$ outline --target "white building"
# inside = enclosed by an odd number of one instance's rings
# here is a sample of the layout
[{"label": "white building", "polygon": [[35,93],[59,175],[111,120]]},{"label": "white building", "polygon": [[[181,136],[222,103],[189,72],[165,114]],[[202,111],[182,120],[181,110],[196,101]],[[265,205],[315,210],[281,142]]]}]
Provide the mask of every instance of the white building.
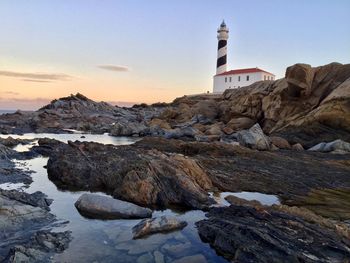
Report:
[{"label": "white building", "polygon": [[268,80],[275,80],[275,75],[273,74],[258,68],[248,68],[244,69],[239,69],[227,71],[220,74],[214,75],[214,82],[213,93],[222,93],[227,89],[231,89],[238,88],[250,85],[257,81]]},{"label": "white building", "polygon": [[213,93],[221,93],[228,89],[238,88],[250,85],[257,81],[268,80],[275,80],[275,75],[271,73],[261,69],[257,68],[253,68],[239,69],[227,71],[227,45],[228,35],[229,31],[224,21],[223,21],[217,31],[218,44],[217,61],[216,70],[216,74],[213,79]]}]

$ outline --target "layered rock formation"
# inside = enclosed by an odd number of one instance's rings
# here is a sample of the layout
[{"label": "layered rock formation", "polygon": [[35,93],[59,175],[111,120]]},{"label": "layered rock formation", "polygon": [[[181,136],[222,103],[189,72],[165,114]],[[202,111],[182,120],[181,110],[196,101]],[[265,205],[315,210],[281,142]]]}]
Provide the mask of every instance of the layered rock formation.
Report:
[{"label": "layered rock formation", "polygon": [[273,208],[232,205],[230,207],[222,208],[212,208],[208,214],[208,219],[197,222],[198,229],[200,236],[205,242],[209,242],[217,251],[232,262],[345,262],[350,258],[349,239],[345,238],[334,230],[311,220],[306,220],[302,217],[294,214]]}]

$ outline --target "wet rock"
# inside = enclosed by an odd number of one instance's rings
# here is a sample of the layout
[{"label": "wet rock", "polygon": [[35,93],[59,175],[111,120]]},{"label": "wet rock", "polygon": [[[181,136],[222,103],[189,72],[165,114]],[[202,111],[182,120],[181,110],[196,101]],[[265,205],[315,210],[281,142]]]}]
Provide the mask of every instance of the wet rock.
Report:
[{"label": "wet rock", "polygon": [[137,258],[137,263],[153,263],[154,261],[153,262],[153,257],[151,253],[148,252],[148,253],[142,255]]},{"label": "wet rock", "polygon": [[225,199],[227,201],[231,204],[234,205],[238,205],[243,206],[241,205],[257,207],[262,206],[262,205],[259,201],[255,200],[248,200],[237,197],[233,195],[228,195],[230,196],[226,196]]},{"label": "wet rock", "polygon": [[181,229],[187,226],[187,222],[183,221],[180,221],[174,217],[171,217],[163,216],[159,218],[157,218],[145,219],[133,227],[133,229],[134,239],[141,238],[145,236],[161,232],[168,232]]},{"label": "wet rock", "polygon": [[173,263],[185,263],[189,262],[194,263],[206,263],[207,261],[205,257],[201,254],[195,254],[197,255],[187,256],[173,261]]},{"label": "wet rock", "polygon": [[192,254],[198,252],[197,249],[192,246],[190,242],[185,242],[187,243],[170,244],[166,244],[163,246],[162,247],[162,251],[166,252],[164,253],[171,256],[172,257],[177,258],[181,255],[185,255]]},{"label": "wet rock", "polygon": [[50,211],[50,207],[49,207],[53,201],[52,199],[48,199],[46,194],[43,193],[38,191],[31,194],[29,194],[25,192],[20,192],[16,190],[6,190],[0,189],[0,195],[9,198],[9,199],[18,201],[24,204],[30,205],[35,207],[39,207],[48,211]]},{"label": "wet rock", "polygon": [[93,194],[89,194],[85,193],[76,201],[75,205],[79,212],[84,215],[92,218],[113,219],[126,218],[124,219],[135,218],[143,218],[152,216],[152,211],[150,209],[141,207],[131,203],[115,199],[110,197]]},{"label": "wet rock", "polygon": [[[14,191],[8,191],[2,190],[0,194],[1,211],[0,216],[0,238],[1,242],[0,251],[0,260],[5,260],[5,262],[22,262],[23,259],[26,262],[46,262],[54,253],[58,253],[64,250],[67,246],[70,240],[70,232],[56,233],[52,233],[47,230],[42,230],[64,225],[66,222],[60,222],[51,214],[45,209],[41,208],[42,202],[32,201],[38,199],[39,193],[33,195],[21,193],[16,194]],[[24,200],[26,195],[28,200]],[[17,198],[17,200],[11,198]]]},{"label": "wet rock", "polygon": [[248,147],[252,149],[263,150],[269,150],[270,148],[270,143],[268,138],[264,133],[261,128],[259,124],[256,124],[253,126],[248,130],[243,130],[238,132],[237,135],[238,142],[243,146]]},{"label": "wet rock", "polygon": [[328,143],[323,142],[316,145],[308,149],[310,151],[328,152],[341,153],[349,153],[350,151],[350,143],[340,140],[336,140]]},{"label": "wet rock", "polygon": [[0,138],[0,144],[2,144],[8,147],[13,147],[19,144],[28,144],[32,142],[34,140],[28,139],[18,139],[18,138],[16,139],[10,136],[6,138]]},{"label": "wet rock", "polygon": [[310,262],[317,261],[325,261],[340,262],[345,260],[350,257],[349,243],[340,237],[334,230],[315,224],[310,223],[297,216],[280,211],[276,211],[272,208],[256,208],[248,206],[243,206],[231,205],[230,207],[220,208],[212,208],[207,215],[208,219],[203,220],[196,223],[198,228],[199,234],[203,241],[208,242],[220,254],[229,260],[237,262],[271,262],[272,258],[275,262],[296,261]]},{"label": "wet rock", "polygon": [[17,245],[10,249],[10,251],[5,261],[8,262],[47,262],[54,253],[60,253],[67,249],[69,243],[72,239],[69,231],[58,233],[54,233],[47,231],[37,231],[34,235],[29,241],[28,243],[21,245]]},{"label": "wet rock", "polygon": [[163,263],[165,262],[164,257],[164,256],[161,252],[157,250],[156,252],[155,250],[153,254],[154,258],[154,262],[157,263]]}]

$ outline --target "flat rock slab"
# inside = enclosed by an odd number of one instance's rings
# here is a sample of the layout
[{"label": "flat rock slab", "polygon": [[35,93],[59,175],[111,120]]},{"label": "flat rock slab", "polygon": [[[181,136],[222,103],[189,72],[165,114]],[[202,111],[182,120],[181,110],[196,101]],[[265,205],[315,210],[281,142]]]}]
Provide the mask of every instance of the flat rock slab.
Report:
[{"label": "flat rock slab", "polygon": [[307,221],[299,215],[276,210],[271,207],[257,207],[232,205],[228,207],[212,208],[207,215],[208,219],[202,220],[196,223],[201,238],[204,242],[208,242],[217,252],[232,262],[264,262],[268,263],[273,262],[345,262],[350,256],[349,240],[343,237],[333,229],[323,226],[317,223],[312,223]]},{"label": "flat rock slab", "polygon": [[135,239],[140,238],[149,235],[161,232],[167,232],[182,229],[187,226],[187,222],[183,221],[179,221],[177,218],[173,217],[161,216],[163,217],[157,218],[145,219],[133,227],[134,240]]},{"label": "flat rock slab", "polygon": [[75,206],[82,215],[92,218],[101,219],[122,219],[143,218],[152,217],[152,210],[124,201],[105,196],[100,195],[96,194],[88,194],[86,193],[79,197],[75,204]]}]

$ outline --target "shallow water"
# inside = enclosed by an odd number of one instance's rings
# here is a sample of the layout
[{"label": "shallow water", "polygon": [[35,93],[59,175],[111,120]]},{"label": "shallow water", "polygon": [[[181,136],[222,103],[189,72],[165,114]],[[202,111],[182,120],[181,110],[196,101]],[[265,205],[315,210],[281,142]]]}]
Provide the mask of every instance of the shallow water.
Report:
[{"label": "shallow water", "polygon": [[[33,170],[32,177],[34,182],[26,189],[23,184],[1,184],[0,188],[7,189],[21,189],[29,193],[40,191],[45,193],[50,198],[54,200],[50,207],[52,212],[59,219],[70,221],[67,225],[53,230],[58,232],[67,230],[72,231],[73,241],[69,244],[69,248],[61,254],[57,254],[53,259],[54,262],[155,262],[156,257],[161,262],[169,262],[187,256],[201,254],[206,258],[207,262],[227,262],[205,243],[201,241],[194,223],[205,218],[204,212],[197,210],[179,212],[168,209],[163,211],[153,211],[153,217],[165,215],[175,216],[189,223],[183,230],[170,233],[152,235],[144,239],[132,240],[132,227],[141,220],[103,220],[89,219],[80,215],[74,204],[84,191],[75,192],[59,190],[48,178],[47,172],[44,167],[47,163],[48,158],[40,157],[24,161],[16,160],[17,168]],[[31,133],[22,135],[0,135],[4,138],[9,137],[27,139],[34,139],[46,137],[55,139],[65,142],[69,140],[92,141],[107,144],[122,145],[131,144],[138,140],[137,138],[119,137],[112,137],[105,134],[101,135],[85,134],[35,134]],[[231,192],[209,193],[217,202],[219,206],[225,206],[230,204],[224,199],[227,195],[232,195],[249,200],[257,200],[266,205],[279,204],[277,196],[248,192],[233,193]],[[36,140],[29,144],[13,147],[18,151],[26,151],[37,144]]]},{"label": "shallow water", "polygon": [[[205,218],[204,212],[198,210],[188,211],[183,213],[170,210],[158,211],[153,211],[153,217],[165,215],[175,216],[188,222],[188,226],[180,231],[162,234],[155,234],[143,239],[132,240],[132,227],[137,224],[141,220],[104,220],[88,219],[80,215],[73,204],[84,192],[63,191],[57,188],[48,178],[46,169],[44,167],[47,163],[48,158],[42,157],[38,157],[30,160],[22,161],[16,161],[17,167],[24,169],[29,169],[35,171],[32,173],[33,183],[27,188],[23,188],[23,185],[0,185],[1,188],[6,189],[20,188],[29,193],[40,191],[48,195],[48,197],[54,200],[51,206],[51,213],[55,214],[58,219],[67,220],[70,222],[65,226],[56,228],[53,231],[59,232],[68,230],[72,232],[73,239],[68,249],[52,258],[54,262],[154,262],[155,258],[169,262],[185,256],[201,254],[206,258],[207,262],[227,262],[205,243],[201,241],[195,226],[195,222]],[[137,139],[118,137],[111,137],[107,135],[94,135],[84,134],[85,138],[80,138],[81,134],[26,134],[22,136],[18,136],[11,135],[12,137],[30,139],[46,137],[57,139],[62,141],[73,140],[79,140],[94,141],[104,143],[111,143],[117,145],[134,143]],[[16,146],[15,149],[23,151],[28,150],[35,142],[31,144]]]},{"label": "shallow water", "polygon": [[259,201],[262,205],[267,205],[280,204],[279,198],[277,196],[273,195],[265,194],[257,192],[222,192],[218,193],[210,193],[210,196],[218,203],[214,206],[229,206],[230,204],[229,202],[225,200],[225,197],[231,195],[247,200],[252,201],[250,200],[255,200]]}]

